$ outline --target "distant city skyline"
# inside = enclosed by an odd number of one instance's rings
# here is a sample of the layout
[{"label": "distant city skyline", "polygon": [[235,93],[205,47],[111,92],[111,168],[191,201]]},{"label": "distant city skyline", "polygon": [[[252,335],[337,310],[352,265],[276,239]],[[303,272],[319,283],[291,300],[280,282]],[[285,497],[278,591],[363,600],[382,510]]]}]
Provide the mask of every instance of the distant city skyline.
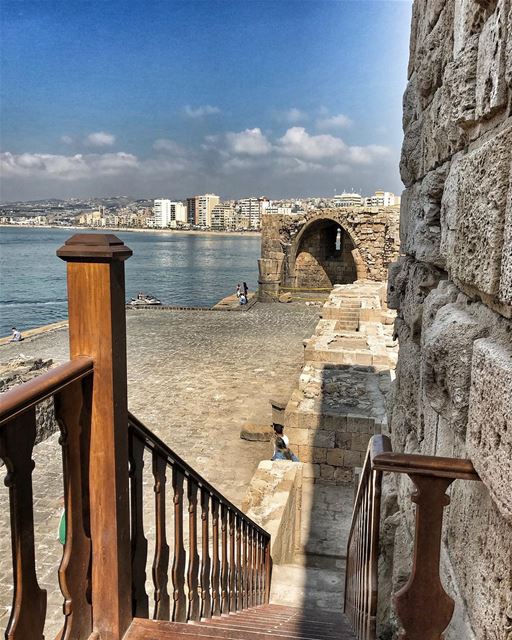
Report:
[{"label": "distant city skyline", "polygon": [[143,198],[158,195],[182,200],[192,193],[222,193],[226,200],[264,192],[269,198],[301,197],[353,190],[368,194],[384,187],[399,194],[402,189],[398,169],[401,140],[401,100],[405,86],[411,4],[410,0],[336,1],[189,1],[141,3],[132,0],[97,3],[55,0],[20,2],[4,0],[1,59],[2,79],[1,201],[45,198],[100,197],[115,193]]}]

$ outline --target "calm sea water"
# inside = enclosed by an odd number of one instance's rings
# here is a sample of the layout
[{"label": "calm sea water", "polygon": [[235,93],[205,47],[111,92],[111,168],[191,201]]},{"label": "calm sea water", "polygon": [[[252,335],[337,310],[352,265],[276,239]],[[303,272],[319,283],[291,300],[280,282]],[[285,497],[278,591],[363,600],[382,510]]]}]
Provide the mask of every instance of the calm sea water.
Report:
[{"label": "calm sea water", "polygon": [[[246,281],[251,291],[257,287],[257,262],[260,252],[260,239],[256,236],[208,236],[149,232],[115,232],[133,251],[133,255],[126,263],[126,285],[127,301],[139,291],[153,294],[165,304],[209,307],[225,296],[235,292],[237,282]],[[0,229],[0,336],[8,335],[12,326],[16,326],[22,331],[67,318],[65,263],[56,257],[55,252],[75,231],[58,229],[22,229],[5,227]]]}]

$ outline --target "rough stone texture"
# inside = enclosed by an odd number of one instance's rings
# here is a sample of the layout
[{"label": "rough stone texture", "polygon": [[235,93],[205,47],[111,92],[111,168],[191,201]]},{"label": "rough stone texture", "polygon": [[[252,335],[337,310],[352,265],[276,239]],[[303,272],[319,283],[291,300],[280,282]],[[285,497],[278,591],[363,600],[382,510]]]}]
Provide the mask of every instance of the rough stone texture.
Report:
[{"label": "rough stone texture", "polygon": [[[38,358],[27,358],[20,353],[18,356],[0,364],[0,393],[7,391],[15,386],[31,380],[52,367],[53,363],[51,359],[45,360]],[[58,427],[55,418],[54,412],[53,399],[49,399],[41,402],[36,405],[36,444],[41,442],[57,431]],[[0,465],[4,464],[0,459]]]},{"label": "rough stone texture", "polygon": [[489,339],[482,339],[475,342],[471,372],[471,400],[470,405],[468,451],[480,476],[488,488],[501,514],[512,523],[512,494],[510,490],[512,486],[512,431],[509,427],[512,423],[512,344]]},{"label": "rough stone texture", "polygon": [[251,480],[242,504],[242,510],[251,518],[271,534],[271,554],[274,564],[284,564],[292,562],[300,548],[301,532],[302,465],[295,462],[265,460],[261,462]]},{"label": "rough stone texture", "polygon": [[[400,345],[395,381],[386,407],[394,450],[471,459],[483,482],[456,481],[451,489],[451,504],[445,511],[441,575],[447,589],[456,602],[456,612],[444,636],[446,640],[512,640],[512,493],[511,452],[512,412],[512,209],[511,178],[512,144],[512,66],[512,8],[510,0],[414,0],[408,87],[404,97],[404,136],[401,170],[407,188],[402,201],[400,227],[402,256],[389,270],[388,307],[398,310],[394,329]],[[389,597],[408,579],[413,542],[414,520],[409,479],[391,477],[385,488],[381,568],[384,579],[379,606],[382,637],[397,638],[398,623],[389,606]]]},{"label": "rough stone texture", "polygon": [[305,341],[304,366],[297,389],[293,392],[285,411],[285,425],[291,448],[303,462],[311,464],[311,472],[305,471],[305,478],[310,481],[341,485],[353,482],[353,470],[362,464],[370,438],[381,431],[385,419],[384,398],[390,386],[390,373],[396,365],[396,344],[392,336],[393,312],[388,310],[384,301],[385,285],[366,281],[358,281],[350,285],[338,285],[332,291],[322,310],[322,317],[312,337]]},{"label": "rough stone texture", "polygon": [[240,437],[245,440],[253,441],[257,441],[268,442],[272,440],[273,434],[273,430],[271,425],[266,424],[262,424],[246,423],[241,429],[240,433]]},{"label": "rough stone texture", "polygon": [[261,257],[259,261],[259,297],[263,302],[279,298],[279,287],[306,288],[330,288],[335,284],[351,283],[358,279],[386,282],[388,265],[397,258],[399,242],[398,233],[398,207],[370,208],[352,208],[323,209],[300,216],[288,216],[268,215],[262,217],[262,234]]}]

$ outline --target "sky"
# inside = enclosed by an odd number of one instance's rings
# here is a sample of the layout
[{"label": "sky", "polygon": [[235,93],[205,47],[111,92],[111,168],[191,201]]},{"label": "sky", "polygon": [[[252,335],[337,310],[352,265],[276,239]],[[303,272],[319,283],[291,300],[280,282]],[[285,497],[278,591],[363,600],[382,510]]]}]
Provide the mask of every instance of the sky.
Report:
[{"label": "sky", "polygon": [[226,199],[260,194],[275,198],[331,195],[352,189],[367,195],[379,188],[401,193],[398,165],[401,142],[402,95],[405,88],[412,0],[2,0],[0,68],[1,201],[116,195],[181,198],[198,193],[214,192]]}]

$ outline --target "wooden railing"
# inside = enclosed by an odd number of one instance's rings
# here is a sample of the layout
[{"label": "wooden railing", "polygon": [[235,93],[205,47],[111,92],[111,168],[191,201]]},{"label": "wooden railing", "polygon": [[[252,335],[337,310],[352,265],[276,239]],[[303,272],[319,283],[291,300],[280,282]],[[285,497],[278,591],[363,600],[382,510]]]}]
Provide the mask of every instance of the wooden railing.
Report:
[{"label": "wooden railing", "polygon": [[34,519],[32,477],[34,466],[32,454],[36,436],[36,404],[53,396],[62,449],[65,505],[67,517],[67,541],[59,572],[59,580],[64,600],[64,616],[62,638],[76,638],[80,632],[88,635],[92,629],[91,604],[87,596],[88,591],[91,547],[87,500],[82,488],[88,484],[88,442],[90,434],[90,410],[92,386],[93,362],[91,358],[81,357],[64,364],[27,383],[2,394],[0,405],[0,457],[6,465],[7,474],[5,480],[9,493],[12,547],[13,579],[12,609],[5,636],[9,640],[42,638],[46,615],[46,592],[39,587],[36,572],[34,538]]},{"label": "wooden railing", "polygon": [[[7,465],[5,482],[9,489],[13,572],[13,596],[11,613],[5,634],[6,640],[43,640],[46,613],[46,592],[40,588],[37,580],[32,477],[34,466],[32,458],[36,434],[36,404],[53,396],[62,449],[66,528],[66,538],[58,579],[63,597],[63,618],[58,640],[121,640],[135,616],[149,616],[149,599],[146,592],[147,545],[144,528],[143,477],[144,451],[151,456],[155,497],[155,551],[153,563],[154,618],[184,621],[238,610],[267,602],[270,594],[270,536],[237,509],[127,411],[127,397],[124,262],[132,253],[115,235],[81,234],[72,237],[57,253],[67,264],[70,361],[0,396],[0,458]],[[172,612],[168,584],[169,548],[166,539],[166,480],[172,485],[173,512]],[[201,511],[201,549],[198,549],[198,503]],[[183,520],[183,507],[188,504],[188,522]],[[188,565],[185,545],[188,534]]]},{"label": "wooden railing", "polygon": [[[132,415],[129,415],[129,442],[131,495],[132,591],[134,616],[149,618],[149,600],[146,590],[147,543],[144,530],[143,479],[144,451],[150,454],[155,496],[155,547],[152,571],[154,598],[153,618],[180,622],[191,621],[237,611],[268,602],[271,576],[270,535],[232,504]],[[173,558],[170,564],[167,536],[166,492],[169,484],[172,488]],[[173,588],[170,595],[168,574],[170,565]],[[198,514],[200,510],[200,540],[198,547]],[[188,523],[183,521],[184,506],[188,514]],[[188,569],[185,575],[188,556]]]},{"label": "wooden railing", "polygon": [[440,558],[443,511],[450,501],[445,492],[455,479],[478,481],[479,477],[470,461],[439,457],[396,453],[392,451],[390,440],[386,436],[376,435],[370,441],[356,496],[347,548],[346,586],[345,591],[345,611],[359,640],[376,640],[378,593],[378,569],[382,472],[405,473],[410,477],[416,488],[411,500],[416,504],[416,519],[412,569],[408,582],[393,598],[395,611],[403,627],[401,640],[440,640],[453,615],[454,601],[444,590],[440,577]]}]

